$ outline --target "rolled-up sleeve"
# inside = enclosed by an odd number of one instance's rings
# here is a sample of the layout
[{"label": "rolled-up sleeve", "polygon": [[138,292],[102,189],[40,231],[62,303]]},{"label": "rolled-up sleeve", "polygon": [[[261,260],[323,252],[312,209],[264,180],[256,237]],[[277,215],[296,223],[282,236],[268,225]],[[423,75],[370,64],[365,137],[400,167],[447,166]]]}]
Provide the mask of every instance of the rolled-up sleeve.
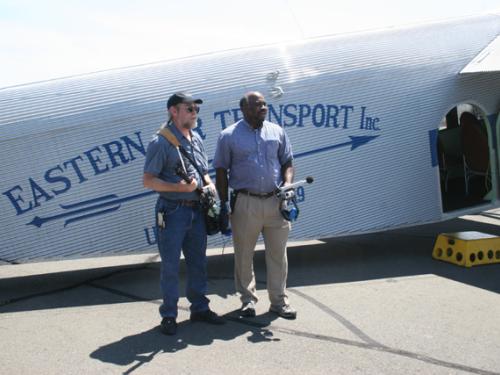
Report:
[{"label": "rolled-up sleeve", "polygon": [[231,151],[229,143],[229,137],[222,133],[219,137],[214,157],[213,164],[214,168],[221,168],[229,170],[231,166]]},{"label": "rolled-up sleeve", "polygon": [[278,155],[280,162],[282,166],[288,162],[293,160],[293,155],[291,143],[285,131],[282,131],[281,141],[279,146]]}]

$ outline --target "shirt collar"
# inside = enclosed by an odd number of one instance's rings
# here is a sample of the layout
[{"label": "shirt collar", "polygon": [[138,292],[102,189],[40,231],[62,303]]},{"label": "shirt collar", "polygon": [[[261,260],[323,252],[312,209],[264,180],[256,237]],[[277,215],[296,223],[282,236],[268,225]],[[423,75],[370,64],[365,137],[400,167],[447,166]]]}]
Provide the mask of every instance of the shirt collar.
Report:
[{"label": "shirt collar", "polygon": [[265,125],[266,121],[264,121],[261,127],[256,129],[251,126],[245,119],[242,119],[241,121],[249,130],[254,131],[258,131],[263,129]]},{"label": "shirt collar", "polygon": [[190,129],[191,141],[191,142],[186,138],[174,124],[170,124],[172,125],[169,125],[170,130],[171,130],[180,142],[181,142],[184,140],[189,143],[191,143],[193,140],[194,142],[194,135],[192,131]]}]

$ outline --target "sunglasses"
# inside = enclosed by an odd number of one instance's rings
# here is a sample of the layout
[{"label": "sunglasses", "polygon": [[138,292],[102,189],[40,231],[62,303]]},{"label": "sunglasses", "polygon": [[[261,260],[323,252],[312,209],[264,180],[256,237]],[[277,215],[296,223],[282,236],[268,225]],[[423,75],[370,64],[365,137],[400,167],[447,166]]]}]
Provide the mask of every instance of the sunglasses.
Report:
[{"label": "sunglasses", "polygon": [[187,105],[186,110],[188,113],[192,113],[194,112],[199,113],[200,108],[197,106],[188,106]]}]

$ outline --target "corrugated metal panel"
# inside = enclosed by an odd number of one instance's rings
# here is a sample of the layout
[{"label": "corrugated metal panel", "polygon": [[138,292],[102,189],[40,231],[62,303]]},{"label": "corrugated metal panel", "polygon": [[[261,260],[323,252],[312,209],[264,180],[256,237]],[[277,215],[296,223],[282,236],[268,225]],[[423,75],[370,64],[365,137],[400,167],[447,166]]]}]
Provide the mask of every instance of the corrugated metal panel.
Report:
[{"label": "corrugated metal panel", "polygon": [[[438,172],[432,164],[428,132],[437,127],[441,119],[452,106],[462,101],[475,100],[490,114],[498,111],[500,77],[457,77],[456,72],[500,32],[499,17],[489,16],[462,22],[443,23],[420,28],[324,38],[286,45],[262,47],[183,59],[152,65],[99,73],[0,90],[0,211],[0,259],[21,262],[45,259],[156,251],[152,226],[155,196],[142,187],[143,151],[152,135],[165,118],[165,100],[174,90],[187,89],[205,100],[200,113],[201,127],[209,157],[213,157],[216,141],[223,126],[233,122],[239,99],[246,90],[260,90],[265,94],[291,139],[296,157],[297,179],[313,174],[316,182],[306,188],[299,221],[293,225],[291,239],[318,238],[377,230],[441,219]],[[350,137],[368,137],[363,145],[353,149]],[[285,91],[281,98],[272,98],[270,91],[276,84]],[[360,122],[369,116],[378,130],[367,130]],[[209,246],[220,246],[226,238],[210,237]],[[267,80],[268,72],[280,71],[277,81]]]}]

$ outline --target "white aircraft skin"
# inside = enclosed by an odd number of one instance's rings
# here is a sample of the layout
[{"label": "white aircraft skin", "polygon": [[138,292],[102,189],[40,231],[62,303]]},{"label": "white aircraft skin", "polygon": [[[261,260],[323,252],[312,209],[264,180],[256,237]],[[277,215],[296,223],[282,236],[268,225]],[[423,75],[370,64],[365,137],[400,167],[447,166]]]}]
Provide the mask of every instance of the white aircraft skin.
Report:
[{"label": "white aircraft skin", "polygon": [[[298,189],[300,216],[292,225],[291,240],[314,239],[378,231],[443,220],[477,210],[478,206],[443,213],[436,141],[439,124],[448,111],[462,103],[475,104],[487,122],[493,198],[479,209],[497,207],[497,119],[500,103],[500,73],[457,74],[500,33],[500,15],[486,15],[466,19],[395,29],[318,38],[294,43],[235,50],[0,89],[0,211],[0,260],[13,263],[110,255],[155,252],[154,206],[157,194],[142,187],[142,177],[145,151],[149,141],[166,118],[166,100],[175,91],[185,90],[204,100],[199,116],[197,131],[203,136],[208,156],[212,160],[220,131],[242,117],[237,104],[244,93],[253,89],[263,93],[269,104],[269,120],[283,126],[292,141],[297,180],[313,175],[314,183]],[[217,247],[230,239],[218,235],[209,237],[209,247]]]}]

